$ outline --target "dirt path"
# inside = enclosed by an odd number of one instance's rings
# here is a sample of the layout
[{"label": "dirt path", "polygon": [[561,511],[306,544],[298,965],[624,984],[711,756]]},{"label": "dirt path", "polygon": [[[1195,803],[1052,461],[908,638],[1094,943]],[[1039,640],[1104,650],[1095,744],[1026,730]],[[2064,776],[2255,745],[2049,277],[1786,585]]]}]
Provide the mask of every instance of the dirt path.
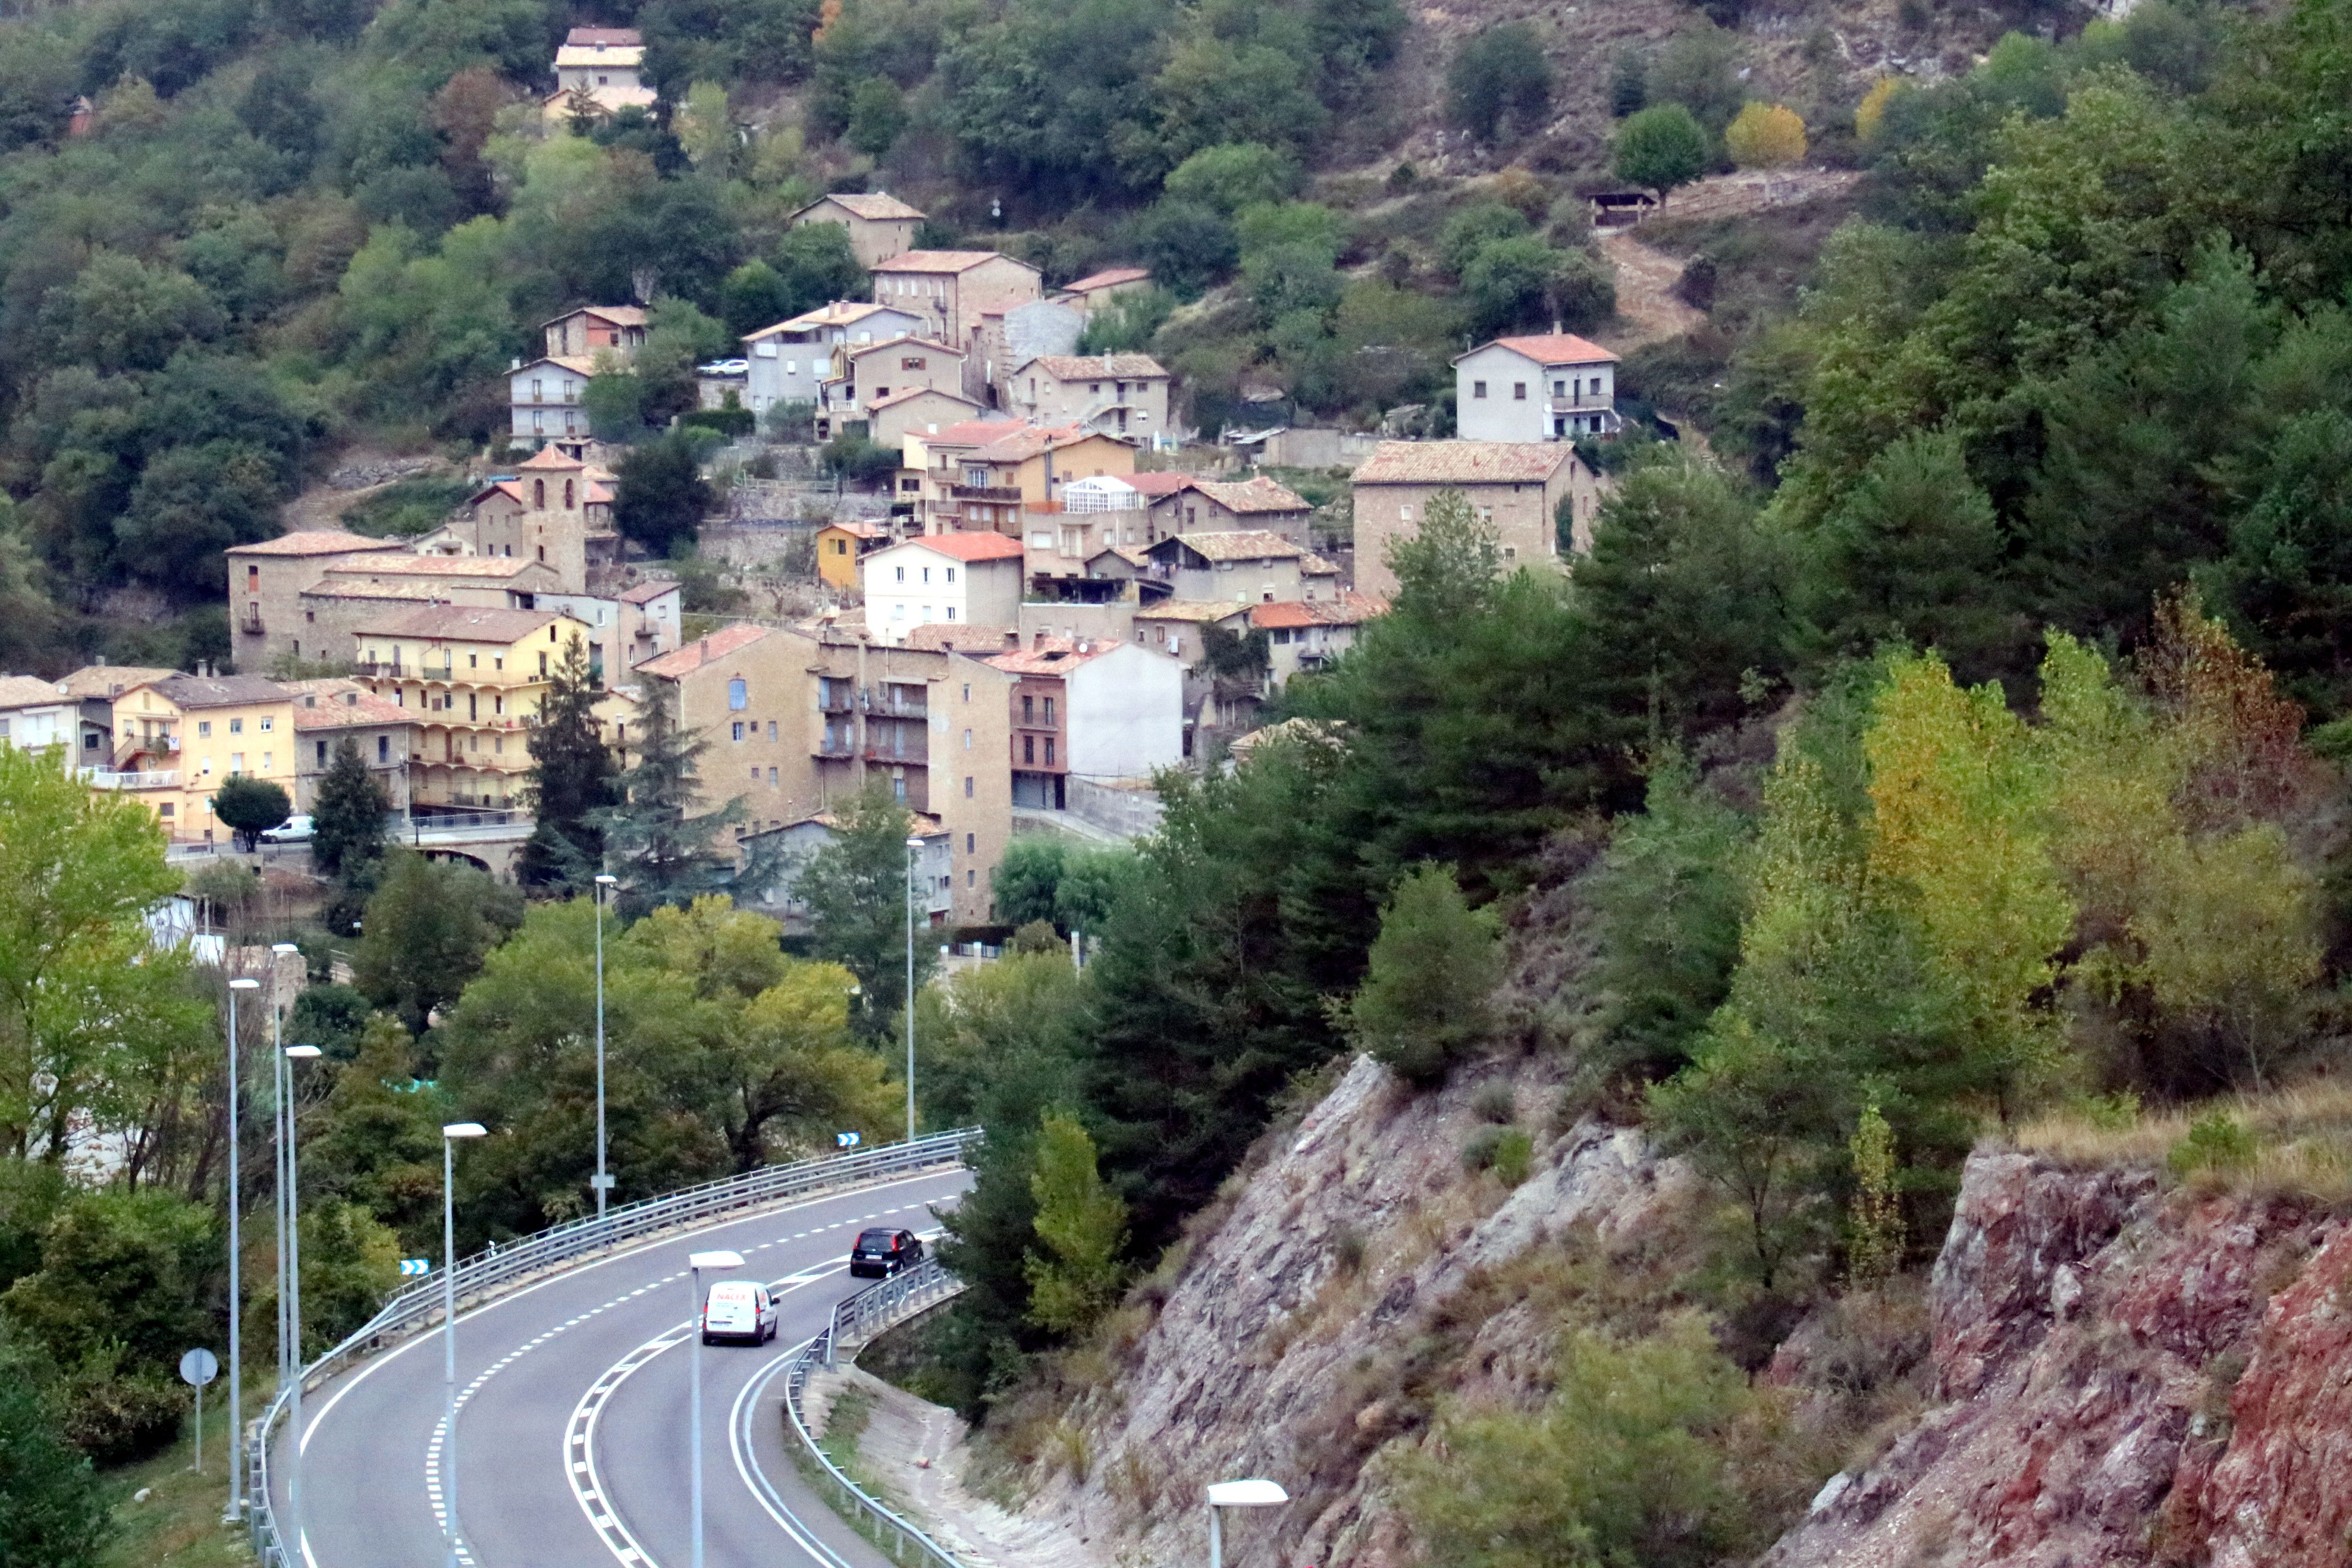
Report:
[{"label": "dirt path", "polygon": [[1601,345],[1622,354],[1633,348],[1686,333],[1705,320],[1705,315],[1673,294],[1683,270],[1683,261],[1641,243],[1629,229],[1605,231],[1598,237],[1599,248],[1614,268],[1619,323],[1613,331],[1595,335]]},{"label": "dirt path", "polygon": [[828,1412],[835,1396],[852,1388],[871,1397],[871,1411],[857,1445],[858,1464],[895,1503],[903,1503],[931,1537],[975,1568],[1102,1568],[1100,1560],[1087,1543],[1060,1523],[1024,1518],[971,1494],[962,1483],[969,1454],[964,1443],[966,1426],[951,1410],[925,1402],[853,1366],[812,1377],[805,1399],[813,1416],[820,1407]]}]

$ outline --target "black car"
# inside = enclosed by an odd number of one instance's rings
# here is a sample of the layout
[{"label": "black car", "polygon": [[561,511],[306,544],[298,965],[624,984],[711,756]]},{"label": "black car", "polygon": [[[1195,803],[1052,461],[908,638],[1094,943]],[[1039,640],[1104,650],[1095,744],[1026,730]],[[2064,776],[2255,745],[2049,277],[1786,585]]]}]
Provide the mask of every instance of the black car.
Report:
[{"label": "black car", "polygon": [[849,1271],[853,1277],[886,1278],[921,1262],[924,1257],[924,1244],[910,1230],[875,1228],[859,1233],[850,1257]]}]

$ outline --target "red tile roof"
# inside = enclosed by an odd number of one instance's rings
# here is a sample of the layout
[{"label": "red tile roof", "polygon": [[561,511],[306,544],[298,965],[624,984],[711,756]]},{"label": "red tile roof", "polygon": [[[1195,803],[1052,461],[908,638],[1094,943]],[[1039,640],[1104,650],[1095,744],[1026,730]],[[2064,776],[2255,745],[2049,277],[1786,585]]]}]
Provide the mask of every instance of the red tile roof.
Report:
[{"label": "red tile roof", "polygon": [[910,545],[919,545],[965,563],[1020,558],[1024,552],[1020,541],[985,531],[929,535],[907,542]]},{"label": "red tile roof", "polygon": [[971,624],[934,622],[917,626],[908,629],[903,646],[917,649],[961,652],[975,658],[1006,651],[1018,637],[1018,628]]},{"label": "red tile roof", "polygon": [[1348,594],[1337,599],[1294,602],[1262,603],[1249,607],[1253,627],[1293,629],[1317,626],[1352,626],[1385,612],[1385,602],[1368,595]]},{"label": "red tile roof", "polygon": [[679,591],[680,585],[677,581],[648,581],[625,590],[620,595],[621,601],[639,605],[647,604],[668,594]]},{"label": "red tile roof", "polygon": [[569,30],[565,40],[568,45],[582,47],[641,47],[643,42],[641,32],[634,28],[576,26]]},{"label": "red tile roof", "polygon": [[271,540],[227,548],[226,553],[234,556],[311,556],[361,551],[400,551],[405,547],[402,542],[367,537],[338,530],[313,530],[290,532]]},{"label": "red tile roof", "polygon": [[1497,338],[1494,343],[1519,353],[1546,365],[1618,362],[1620,356],[1574,334],[1560,333]]},{"label": "red tile roof", "polygon": [[1176,493],[1198,482],[1198,476],[1173,470],[1151,471],[1139,471],[1123,477],[1128,484],[1142,494],[1157,499]]},{"label": "red tile roof", "polygon": [[709,663],[755,644],[771,635],[772,629],[748,622],[734,624],[666,654],[658,655],[635,666],[635,670],[662,679],[675,679],[692,673]]},{"label": "red tile roof", "polygon": [[1065,673],[1122,645],[1116,639],[1042,637],[1033,645],[989,658],[983,661],[1008,673],[1050,675]]},{"label": "red tile roof", "polygon": [[1123,267],[1105,269],[1078,279],[1066,286],[1066,292],[1083,293],[1129,283],[1146,281],[1152,276],[1148,268],[1138,267]]},{"label": "red tile roof", "polygon": [[517,466],[521,469],[551,471],[568,471],[583,469],[587,465],[579,460],[566,456],[552,445],[549,445]]},{"label": "red tile roof", "polygon": [[885,193],[866,194],[833,193],[795,212],[792,216],[796,217],[830,201],[860,218],[870,221],[922,219],[926,215],[919,210]]},{"label": "red tile roof", "polygon": [[880,263],[872,269],[877,272],[959,273],[994,260],[1007,260],[1034,273],[1038,268],[992,251],[941,250],[911,250]]},{"label": "red tile roof", "polygon": [[1312,510],[1307,501],[1271,479],[1257,476],[1242,482],[1199,481],[1197,487],[1202,494],[1236,514],[1307,512]]}]

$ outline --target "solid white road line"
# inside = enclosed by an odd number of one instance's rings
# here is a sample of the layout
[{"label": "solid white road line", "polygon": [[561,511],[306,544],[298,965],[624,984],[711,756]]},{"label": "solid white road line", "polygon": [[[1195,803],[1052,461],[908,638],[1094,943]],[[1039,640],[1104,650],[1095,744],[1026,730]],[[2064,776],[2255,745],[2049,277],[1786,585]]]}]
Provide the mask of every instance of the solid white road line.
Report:
[{"label": "solid white road line", "polygon": [[781,1371],[786,1370],[810,1342],[806,1341],[780,1355],[748,1382],[738,1396],[730,1416],[730,1447],[737,1471],[754,1498],[790,1538],[824,1568],[855,1568],[819,1537],[790,1509],[751,1455],[751,1425],[765,1388]]}]

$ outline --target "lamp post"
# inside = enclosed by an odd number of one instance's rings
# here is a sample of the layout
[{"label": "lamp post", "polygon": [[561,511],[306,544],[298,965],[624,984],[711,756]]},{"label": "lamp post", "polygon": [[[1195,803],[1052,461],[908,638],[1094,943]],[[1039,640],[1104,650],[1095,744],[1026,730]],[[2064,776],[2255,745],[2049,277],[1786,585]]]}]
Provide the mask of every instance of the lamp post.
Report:
[{"label": "lamp post", "polygon": [[301,1509],[303,1384],[298,1189],[299,1144],[294,1112],[294,1062],[318,1058],[322,1053],[316,1045],[299,1044],[282,1048],[286,1089],[284,1116],[285,1222],[286,1320],[291,1339],[289,1410],[292,1442],[288,1470],[289,1542],[298,1561],[301,1551]]},{"label": "lamp post", "polygon": [[689,1410],[691,1463],[691,1568],[704,1568],[703,1447],[699,1355],[707,1319],[700,1277],[705,1270],[717,1272],[740,1268],[745,1262],[740,1253],[730,1250],[710,1250],[690,1254],[689,1268],[694,1300],[693,1339],[690,1350],[690,1389]]},{"label": "lamp post", "polygon": [[[288,1227],[290,1222],[288,1196],[289,1175],[290,1070],[285,1060],[282,1034],[285,1009],[273,999],[270,1013],[272,1027],[272,1103],[275,1152],[274,1207],[276,1235],[278,1388],[282,1394],[296,1359],[289,1350]],[[299,952],[293,943],[280,943],[271,946],[273,991],[278,962],[282,955]]]},{"label": "lamp post", "polygon": [[455,1354],[454,1227],[453,1176],[455,1141],[484,1137],[488,1131],[479,1122],[446,1123],[442,1129],[444,1140],[444,1247],[443,1264],[445,1332],[445,1404],[443,1480],[446,1568],[459,1568],[457,1410]]},{"label": "lamp post", "polygon": [[227,1079],[226,1082],[229,1300],[229,1413],[230,1418],[229,1494],[223,1522],[235,1523],[240,1519],[243,1443],[241,1393],[241,1291],[237,1100],[238,1029],[238,993],[258,989],[259,981],[239,976],[228,982]]},{"label": "lamp post", "polygon": [[906,840],[908,850],[905,1024],[907,1059],[907,1141],[910,1143],[916,1139],[915,1067],[915,1010],[914,955],[916,857],[923,847],[923,839],[910,836]]},{"label": "lamp post", "polygon": [[1283,1488],[1270,1479],[1246,1479],[1211,1484],[1205,1489],[1210,1520],[1211,1568],[1223,1568],[1221,1512],[1224,1509],[1281,1506],[1291,1500]]},{"label": "lamp post", "polygon": [[596,1172],[593,1179],[596,1216],[600,1222],[605,1218],[608,1194],[613,1180],[607,1170],[604,929],[604,901],[606,889],[617,886],[617,877],[601,873],[593,879],[596,926],[596,995],[595,1040],[596,1068]]}]

